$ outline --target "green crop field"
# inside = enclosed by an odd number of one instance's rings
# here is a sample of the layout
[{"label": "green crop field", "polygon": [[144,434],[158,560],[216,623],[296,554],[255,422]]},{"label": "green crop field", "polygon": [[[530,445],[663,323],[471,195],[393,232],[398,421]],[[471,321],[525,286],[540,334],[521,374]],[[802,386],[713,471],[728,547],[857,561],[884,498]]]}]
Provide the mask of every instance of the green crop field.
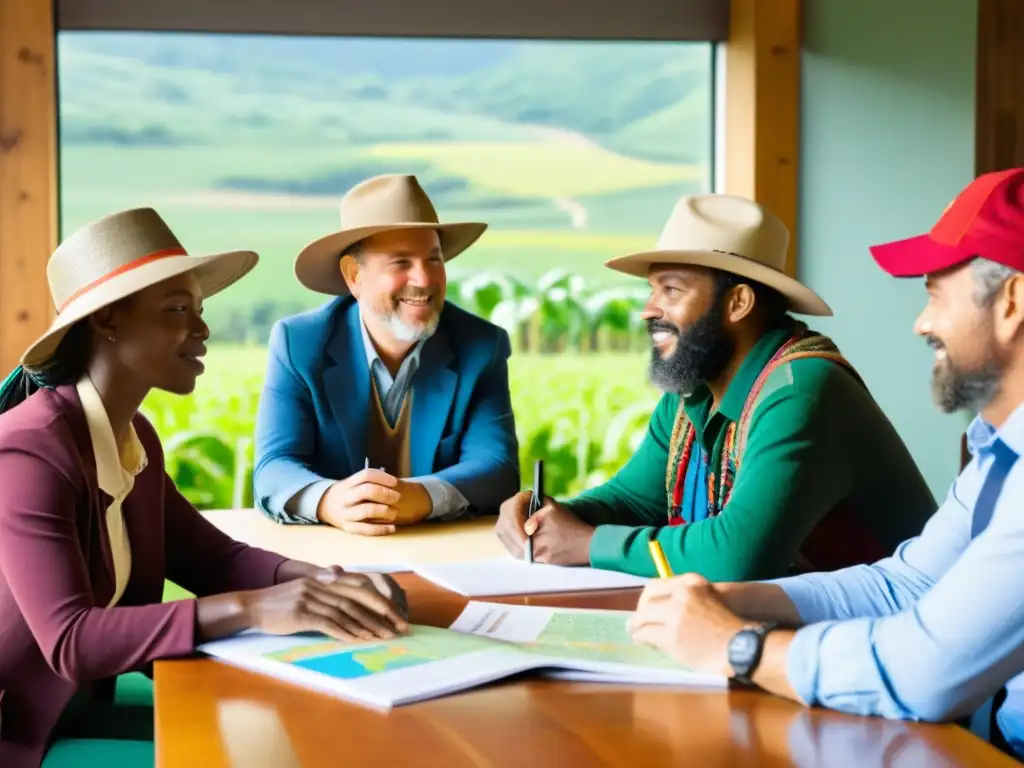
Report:
[{"label": "green crop field", "polygon": [[394,143],[378,144],[371,149],[369,156],[394,160],[427,162],[439,170],[504,193],[526,197],[573,197],[691,181],[700,178],[700,169],[693,166],[643,160],[608,151],[583,139],[556,138],[526,142],[439,142],[410,144]]}]

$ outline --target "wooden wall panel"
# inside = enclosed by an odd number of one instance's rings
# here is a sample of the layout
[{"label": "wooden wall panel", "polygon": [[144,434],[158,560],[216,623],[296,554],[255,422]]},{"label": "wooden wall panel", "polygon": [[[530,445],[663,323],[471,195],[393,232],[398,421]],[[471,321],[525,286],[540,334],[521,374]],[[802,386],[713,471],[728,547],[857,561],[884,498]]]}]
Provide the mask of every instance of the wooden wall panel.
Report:
[{"label": "wooden wall panel", "polygon": [[722,191],[754,199],[780,217],[790,230],[790,245],[786,272],[792,276],[796,274],[800,92],[801,0],[731,0],[729,40],[725,47],[724,128],[724,170]]},{"label": "wooden wall panel", "polygon": [[45,272],[46,261],[56,246],[58,228],[55,61],[53,9],[48,0],[0,0],[0,381],[15,364],[26,347],[46,328],[53,314]]},{"label": "wooden wall panel", "polygon": [[976,171],[981,173],[1013,167],[1024,167],[1024,0],[979,0],[976,85]]}]

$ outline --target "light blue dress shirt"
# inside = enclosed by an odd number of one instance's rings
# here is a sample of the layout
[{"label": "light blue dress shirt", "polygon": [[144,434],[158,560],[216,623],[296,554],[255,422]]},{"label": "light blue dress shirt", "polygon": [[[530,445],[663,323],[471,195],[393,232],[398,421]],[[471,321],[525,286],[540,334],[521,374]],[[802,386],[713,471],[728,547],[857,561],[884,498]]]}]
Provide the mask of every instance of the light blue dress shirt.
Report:
[{"label": "light blue dress shirt", "polygon": [[[831,573],[805,575],[774,580],[790,596],[805,626],[797,631],[788,653],[787,674],[792,687],[805,702],[851,713],[931,722],[969,716],[1005,685],[1007,696],[996,714],[996,722],[1005,740],[1018,756],[1024,755],[1024,461],[1014,461],[1024,450],[1024,405],[1018,407],[998,430],[978,416],[966,432],[972,459],[953,484],[945,501],[928,522],[921,535],[902,543],[892,556],[871,565],[858,566]],[[993,467],[1006,475],[987,526],[972,538],[972,521],[983,487]]]},{"label": "light blue dress shirt", "polygon": [[[393,377],[380,357],[360,315],[360,325],[369,370],[373,378],[385,417],[390,425],[394,427],[405,399],[412,389],[414,376],[418,368],[421,351],[426,339],[420,340],[401,363],[397,374]],[[428,520],[447,520],[459,518],[468,506],[468,501],[455,486],[437,477],[424,476],[405,479],[421,484],[431,498],[432,508]],[[334,481],[322,480],[306,487],[292,498],[286,506],[286,511],[312,521],[318,520],[316,512],[321,498]]]}]

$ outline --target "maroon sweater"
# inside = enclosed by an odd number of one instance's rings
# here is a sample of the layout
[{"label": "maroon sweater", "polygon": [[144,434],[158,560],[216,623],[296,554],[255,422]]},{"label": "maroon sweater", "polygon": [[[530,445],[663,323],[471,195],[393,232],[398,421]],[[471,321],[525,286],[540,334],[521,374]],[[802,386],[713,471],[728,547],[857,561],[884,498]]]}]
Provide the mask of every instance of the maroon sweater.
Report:
[{"label": "maroon sweater", "polygon": [[204,519],[178,491],[166,473],[160,440],[151,424],[139,413],[133,422],[149,461],[121,506],[132,553],[132,570],[124,595],[114,608],[105,607],[113,595],[114,577],[105,517],[111,498],[99,489],[87,421],[74,386],[41,391],[0,417],[0,725],[0,767],[19,768],[39,765],[59,716],[75,691],[86,686],[107,690],[113,676],[145,667],[155,659],[188,655],[196,645],[196,600],[161,603],[165,578],[200,596],[274,585],[275,573],[286,558],[233,541]]}]

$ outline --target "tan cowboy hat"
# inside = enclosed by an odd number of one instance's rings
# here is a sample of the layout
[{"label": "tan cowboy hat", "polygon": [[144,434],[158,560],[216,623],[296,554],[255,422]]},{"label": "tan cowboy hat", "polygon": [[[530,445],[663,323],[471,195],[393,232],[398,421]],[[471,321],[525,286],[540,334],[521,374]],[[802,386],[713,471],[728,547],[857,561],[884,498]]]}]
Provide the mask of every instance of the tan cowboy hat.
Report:
[{"label": "tan cowboy hat", "polygon": [[487,223],[440,223],[435,209],[414,175],[389,174],[373,177],[357,184],[343,198],[340,205],[341,230],[313,241],[300,252],[295,263],[295,275],[304,286],[316,292],[332,295],[345,295],[349,291],[338,266],[341,255],[357,242],[378,233],[402,229],[434,229],[438,231],[443,257],[448,262],[474,243],[486,231]]},{"label": "tan cowboy hat", "polygon": [[646,278],[653,264],[684,264],[714,268],[753,280],[775,289],[788,299],[791,311],[809,315],[830,316],[833,312],[823,299],[801,283],[785,274],[784,270],[789,237],[788,229],[775,215],[757,203],[741,197],[721,194],[683,196],[676,204],[654,250],[611,259],[605,263],[611,269],[631,275]]},{"label": "tan cowboy hat", "polygon": [[253,251],[240,251],[202,256],[190,256],[160,216],[153,209],[141,208],[116,213],[83,226],[63,241],[52,255],[47,264],[47,275],[57,314],[49,329],[26,350],[20,362],[26,368],[42,368],[56,350],[65,334],[72,325],[100,309],[152,285],[187,272],[195,271],[204,295],[208,297],[229,286],[251,270],[259,258]]}]

